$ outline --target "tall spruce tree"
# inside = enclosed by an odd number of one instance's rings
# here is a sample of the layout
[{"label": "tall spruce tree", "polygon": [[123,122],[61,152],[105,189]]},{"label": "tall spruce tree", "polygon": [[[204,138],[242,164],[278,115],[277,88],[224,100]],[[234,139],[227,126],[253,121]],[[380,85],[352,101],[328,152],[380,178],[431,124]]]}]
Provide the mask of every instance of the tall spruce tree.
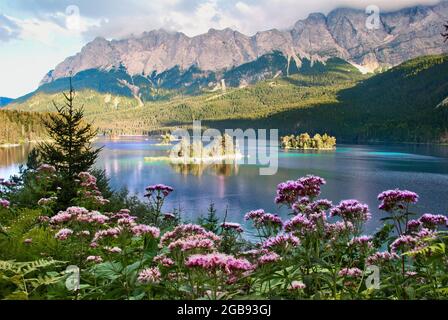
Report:
[{"label": "tall spruce tree", "polygon": [[97,149],[93,148],[91,142],[96,136],[98,132],[91,124],[84,121],[84,111],[83,106],[77,109],[74,104],[75,96],[75,91],[72,84],[72,79],[70,76],[70,90],[67,95],[64,91],[65,104],[59,107],[53,100],[57,113],[50,115],[47,119],[43,119],[44,124],[52,141],[39,144],[38,149],[42,162],[48,164],[55,166],[61,174],[65,175],[69,180],[73,179],[75,174],[85,171],[89,171],[95,162],[102,148]]}]

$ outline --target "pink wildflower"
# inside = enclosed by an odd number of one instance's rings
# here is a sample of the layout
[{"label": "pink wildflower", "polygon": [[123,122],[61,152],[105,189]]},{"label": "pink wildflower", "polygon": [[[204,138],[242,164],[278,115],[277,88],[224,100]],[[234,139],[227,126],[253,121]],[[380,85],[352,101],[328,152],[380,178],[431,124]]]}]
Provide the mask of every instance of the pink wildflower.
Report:
[{"label": "pink wildflower", "polygon": [[393,260],[399,259],[399,257],[396,253],[382,252],[376,252],[376,253],[372,255],[367,258],[367,263],[371,265],[382,264],[389,262]]},{"label": "pink wildflower", "polygon": [[438,226],[446,226],[448,222],[448,218],[447,217],[442,215],[424,214],[419,220],[423,225],[425,228],[434,229]]},{"label": "pink wildflower", "polygon": [[102,257],[98,256],[88,256],[86,259],[87,262],[91,262],[98,263],[104,262],[103,261]]},{"label": "pink wildflower", "polygon": [[341,270],[338,273],[340,277],[344,277],[357,278],[362,276],[363,272],[363,271],[357,268],[345,268]]},{"label": "pink wildflower", "polygon": [[264,265],[268,264],[275,263],[281,260],[281,256],[276,253],[272,252],[271,252],[261,256],[258,260],[258,264],[260,265]]},{"label": "pink wildflower", "polygon": [[300,240],[296,237],[290,234],[283,234],[278,236],[267,239],[263,244],[263,248],[268,249],[285,249],[293,247],[298,247],[296,246],[300,245]]},{"label": "pink wildflower", "polygon": [[155,267],[153,268],[148,268],[141,271],[138,276],[138,281],[143,284],[156,284],[160,282],[161,280],[161,273],[159,269],[160,268]]},{"label": "pink wildflower", "polygon": [[158,228],[141,224],[140,225],[136,225],[132,227],[131,231],[135,236],[139,236],[150,235],[154,238],[159,238],[160,236],[160,231]]},{"label": "pink wildflower", "polygon": [[303,290],[307,287],[306,286],[303,282],[299,281],[293,281],[291,284],[290,288],[288,289],[291,291],[298,291]]},{"label": "pink wildflower", "polygon": [[55,238],[62,241],[66,240],[73,234],[73,230],[69,229],[65,228],[67,229],[62,229],[58,232],[56,233]]},{"label": "pink wildflower", "polygon": [[244,231],[240,224],[236,223],[226,222],[221,224],[221,228],[223,228],[225,230],[234,230],[239,233],[243,233]]},{"label": "pink wildflower", "polygon": [[343,200],[339,205],[335,207],[329,212],[332,217],[341,217],[344,221],[355,222],[363,222],[368,221],[371,217],[368,206],[363,204],[356,200]]},{"label": "pink wildflower", "polygon": [[6,209],[8,209],[10,205],[10,202],[8,200],[4,199],[0,199],[0,207],[2,207]]},{"label": "pink wildflower", "polygon": [[253,269],[253,265],[244,259],[238,259],[232,256],[219,253],[212,253],[214,254],[202,255],[194,255],[188,258],[185,264],[187,268],[201,268],[208,271],[219,269],[223,271],[228,274],[232,274],[234,272],[240,272],[249,271]]},{"label": "pink wildflower", "polygon": [[378,200],[381,201],[381,206],[380,204],[379,209],[389,212],[398,209],[402,210],[406,208],[410,204],[414,204],[418,202],[419,196],[415,193],[410,191],[404,190],[394,189],[396,190],[391,190],[383,192],[378,196]]},{"label": "pink wildflower", "polygon": [[165,267],[171,267],[175,264],[173,260],[169,258],[164,255],[160,255],[155,257],[154,257],[153,261],[156,263],[160,264]]}]

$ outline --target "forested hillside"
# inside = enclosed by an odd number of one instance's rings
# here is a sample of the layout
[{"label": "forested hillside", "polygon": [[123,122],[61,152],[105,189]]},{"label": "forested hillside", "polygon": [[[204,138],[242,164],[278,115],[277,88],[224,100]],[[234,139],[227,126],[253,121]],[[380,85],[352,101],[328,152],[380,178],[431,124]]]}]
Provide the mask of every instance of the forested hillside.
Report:
[{"label": "forested hillside", "polygon": [[14,144],[43,139],[46,137],[46,132],[41,120],[42,114],[27,112],[23,112],[7,110],[0,110],[0,145],[9,144]]},{"label": "forested hillside", "polygon": [[448,142],[448,104],[446,103],[448,95],[448,56],[438,56],[422,57],[403,64],[387,72],[378,75],[360,83],[355,87],[343,90],[338,93],[338,103],[326,105],[311,109],[279,114],[271,120],[275,123],[287,122],[291,128],[298,124],[304,130],[325,130],[341,139],[355,141],[370,141],[374,140],[383,141],[432,142]]},{"label": "forested hillside", "polygon": [[[92,90],[83,90],[77,93],[77,105],[85,105],[86,117],[97,125],[101,132],[107,134],[144,134],[164,130],[178,126],[191,126],[192,120],[201,120],[210,127],[222,128],[279,128],[282,134],[288,134],[299,131],[313,134],[317,132],[327,132],[343,141],[365,142],[373,141],[444,142],[448,140],[447,126],[448,119],[446,103],[442,103],[448,96],[448,56],[429,56],[412,60],[383,73],[372,76],[363,75],[350,65],[339,63],[330,64],[321,70],[315,67],[306,72],[306,65],[300,73],[285,77],[277,77],[245,88],[221,90],[205,93],[198,96],[177,95],[168,100],[141,103],[134,98],[97,92]],[[21,104],[13,103],[8,108],[30,111],[53,111],[52,100],[59,101],[63,98],[61,94],[39,93]],[[239,72],[245,72],[244,67]]]}]

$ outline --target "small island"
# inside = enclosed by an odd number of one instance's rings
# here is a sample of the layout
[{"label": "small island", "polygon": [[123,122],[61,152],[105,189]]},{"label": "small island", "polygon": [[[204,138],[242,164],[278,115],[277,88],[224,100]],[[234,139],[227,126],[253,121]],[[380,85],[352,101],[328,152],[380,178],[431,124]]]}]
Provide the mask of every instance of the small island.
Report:
[{"label": "small island", "polygon": [[297,136],[292,135],[283,137],[281,139],[281,145],[283,149],[292,150],[334,150],[336,147],[336,138],[327,134],[321,135],[316,133],[313,138],[308,133],[304,133]]},{"label": "small island", "polygon": [[244,157],[239,149],[238,144],[230,135],[222,135],[224,136],[215,137],[213,141],[206,146],[200,141],[196,141],[190,142],[189,139],[184,138],[176,145],[172,149],[168,157],[146,157],[145,161],[151,162],[166,161],[177,164],[194,164],[213,163],[227,161],[236,161]]}]

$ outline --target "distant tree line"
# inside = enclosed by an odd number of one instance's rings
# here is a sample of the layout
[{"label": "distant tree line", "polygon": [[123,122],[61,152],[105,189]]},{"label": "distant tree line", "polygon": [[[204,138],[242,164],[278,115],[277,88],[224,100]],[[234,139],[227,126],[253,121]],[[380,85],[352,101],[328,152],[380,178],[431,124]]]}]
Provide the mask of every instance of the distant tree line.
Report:
[{"label": "distant tree line", "polygon": [[304,133],[297,136],[292,135],[288,136],[282,137],[282,148],[287,149],[314,149],[319,150],[330,149],[334,149],[336,146],[336,138],[325,134],[324,135],[316,134],[312,138],[308,133]]},{"label": "distant tree line", "polygon": [[48,116],[37,113],[16,111],[12,110],[0,110],[0,145],[9,144],[18,144],[38,140],[46,139],[46,131],[43,124],[42,119]]}]

